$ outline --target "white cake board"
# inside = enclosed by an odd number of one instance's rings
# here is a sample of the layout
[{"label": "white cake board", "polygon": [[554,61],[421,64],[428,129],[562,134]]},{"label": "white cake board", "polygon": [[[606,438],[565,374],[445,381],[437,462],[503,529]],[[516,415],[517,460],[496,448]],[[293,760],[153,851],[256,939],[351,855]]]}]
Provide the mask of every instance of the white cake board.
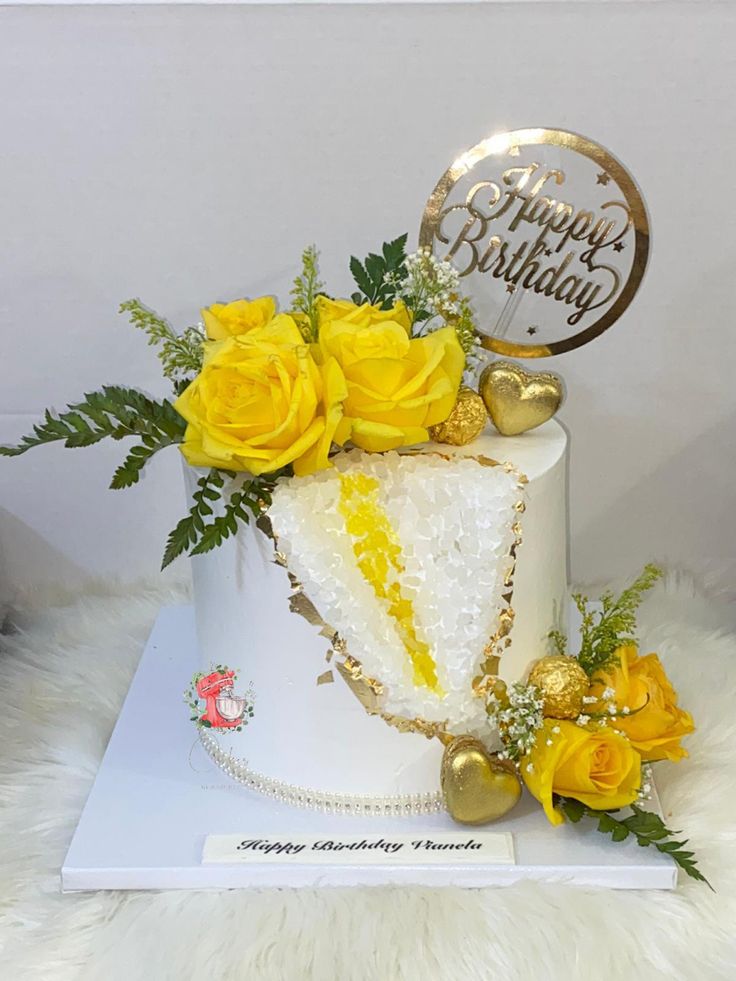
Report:
[{"label": "white cake board", "polygon": [[537,803],[526,794],[507,820],[490,826],[492,831],[511,833],[515,864],[486,864],[452,861],[451,855],[440,864],[398,865],[371,852],[370,863],[355,852],[354,864],[311,864],[277,860],[254,864],[202,863],[204,840],[211,835],[282,838],[313,834],[326,838],[338,835],[434,835],[459,829],[446,814],[388,818],[329,815],[276,803],[233,782],[214,765],[201,747],[181,696],[198,667],[192,607],[165,607],[157,619],[114,730],[61,871],[62,890],[235,888],[285,886],[406,884],[472,886],[506,885],[524,879],[567,882],[585,886],[672,889],[676,883],[676,868],[666,856],[630,841],[616,845],[589,823],[552,828]]}]

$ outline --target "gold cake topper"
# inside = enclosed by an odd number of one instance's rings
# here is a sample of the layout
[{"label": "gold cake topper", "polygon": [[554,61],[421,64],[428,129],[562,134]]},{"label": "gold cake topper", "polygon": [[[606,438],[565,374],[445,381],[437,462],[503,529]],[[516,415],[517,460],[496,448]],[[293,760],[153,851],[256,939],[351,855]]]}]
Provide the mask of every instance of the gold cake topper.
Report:
[{"label": "gold cake topper", "polygon": [[527,358],[544,357],[570,351],[598,337],[624,313],[642,281],[649,252],[649,222],[643,198],[628,170],[608,151],[585,137],[559,129],[522,129],[495,135],[462,154],[440,179],[425,207],[418,244],[454,264],[462,277],[473,277],[483,346],[500,355]]}]

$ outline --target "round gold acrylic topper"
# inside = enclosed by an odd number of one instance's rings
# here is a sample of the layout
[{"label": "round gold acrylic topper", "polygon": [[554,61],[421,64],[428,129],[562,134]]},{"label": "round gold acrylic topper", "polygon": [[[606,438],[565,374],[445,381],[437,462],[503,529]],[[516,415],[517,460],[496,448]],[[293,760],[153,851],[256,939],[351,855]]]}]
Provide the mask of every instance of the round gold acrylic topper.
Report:
[{"label": "round gold acrylic topper", "polygon": [[576,348],[597,337],[622,315],[641,284],[649,251],[649,225],[644,199],[629,172],[606,149],[580,135],[553,129],[529,129],[503,133],[487,139],[459,157],[440,179],[426,206],[420,232],[420,246],[430,249],[438,258],[450,260],[471,290],[485,347],[504,356],[533,358],[559,354]]}]

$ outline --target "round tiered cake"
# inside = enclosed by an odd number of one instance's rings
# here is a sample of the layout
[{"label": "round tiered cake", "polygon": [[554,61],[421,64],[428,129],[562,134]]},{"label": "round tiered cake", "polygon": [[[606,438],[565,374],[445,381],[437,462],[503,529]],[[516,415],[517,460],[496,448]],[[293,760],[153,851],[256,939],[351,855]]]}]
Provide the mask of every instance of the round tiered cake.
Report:
[{"label": "round tiered cake", "polygon": [[502,437],[490,429],[469,446],[458,448],[429,443],[411,451],[369,455],[358,450],[336,455],[332,469],[279,482],[266,517],[242,529],[219,549],[193,559],[194,593],[202,672],[224,665],[236,672],[239,687],[252,689],[256,709],[245,728],[218,731],[219,750],[268,780],[324,795],[354,795],[366,799],[437,793],[443,736],[467,734],[488,740],[483,694],[499,675],[509,682],[523,677],[530,663],[547,651],[549,630],[565,628],[567,581],[566,434],[552,421],[520,437]]}]

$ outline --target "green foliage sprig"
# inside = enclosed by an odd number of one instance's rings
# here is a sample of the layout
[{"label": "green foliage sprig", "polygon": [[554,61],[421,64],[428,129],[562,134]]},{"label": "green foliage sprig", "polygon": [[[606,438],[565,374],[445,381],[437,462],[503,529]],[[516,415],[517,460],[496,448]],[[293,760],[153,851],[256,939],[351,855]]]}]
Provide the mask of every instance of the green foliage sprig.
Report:
[{"label": "green foliage sprig", "polygon": [[17,446],[0,446],[0,456],[18,456],[38,445],[61,441],[67,447],[75,448],[93,445],[105,438],[117,440],[132,436],[140,438],[140,443],[133,447],[123,463],[115,472],[110,486],[114,489],[130,486],[138,481],[144,466],[157,451],[183,440],[186,424],[167,399],[157,401],[134,389],[118,386],[106,386],[100,391],[86,394],[81,401],[70,405],[63,412],[56,414],[46,410],[43,422],[34,425],[32,433],[23,437]]},{"label": "green foliage sprig", "polygon": [[189,512],[176,526],[168,537],[162,564],[162,570],[185,551],[190,555],[203,554],[217,547],[229,537],[237,533],[239,522],[249,523],[251,516],[258,517],[263,509],[271,503],[271,496],[278,474],[271,474],[250,478],[230,494],[224,505],[222,514],[215,516],[212,504],[222,499],[225,477],[235,478],[234,472],[213,469],[197,481],[197,489],[192,496],[193,503]]},{"label": "green foliage sprig", "polygon": [[149,346],[159,346],[157,354],[161,363],[164,376],[173,383],[177,392],[181,391],[192,378],[198,374],[202,366],[205,337],[203,330],[199,326],[186,328],[181,334],[177,334],[167,321],[145,306],[137,299],[130,299],[120,304],[120,312],[129,314],[130,323],[147,335]]},{"label": "green foliage sprig", "polygon": [[379,306],[383,309],[389,309],[396,300],[397,284],[405,277],[405,267],[407,234],[403,234],[394,240],[383,244],[381,255],[370,253],[363,262],[351,255],[350,270],[360,291],[352,294],[351,299],[356,304],[368,303]]},{"label": "green foliage sprig", "polygon": [[567,637],[565,633],[557,629],[549,630],[548,635],[547,635],[551,642],[554,653],[563,656],[567,654]]},{"label": "green foliage sprig", "polygon": [[466,370],[471,370],[475,368],[480,360],[479,355],[480,344],[475,317],[468,297],[462,297],[457,301],[458,311],[456,316],[452,317],[449,321],[455,328],[458,340],[466,356]]},{"label": "green foliage sprig", "polygon": [[319,278],[318,258],[319,254],[315,246],[309,246],[302,252],[302,272],[295,278],[293,287],[290,292],[295,310],[305,315],[308,321],[308,330],[303,332],[307,341],[312,342],[317,341],[319,326],[318,319],[317,298],[324,290],[324,285]]},{"label": "green foliage sprig", "polygon": [[[644,595],[662,575],[662,571],[656,565],[648,564],[638,578],[617,597],[609,590],[600,597],[601,610],[590,610],[588,596],[578,593],[572,595],[582,618],[581,632],[581,644],[578,661],[590,677],[598,670],[608,665],[613,659],[617,648],[626,642],[635,642],[636,614]],[[553,631],[550,635],[558,647],[563,638]]]},{"label": "green foliage sprig", "polygon": [[557,801],[567,819],[574,823],[578,823],[584,815],[597,820],[597,830],[602,833],[611,835],[612,841],[619,842],[626,840],[631,834],[640,846],[645,847],[652,845],[659,851],[668,855],[691,878],[704,882],[712,889],[711,885],[698,868],[692,851],[686,850],[687,840],[678,841],[676,837],[679,833],[669,830],[657,813],[645,811],[633,804],[630,816],[623,818],[613,817],[619,811],[600,811],[589,807],[576,799],[560,797]]}]

